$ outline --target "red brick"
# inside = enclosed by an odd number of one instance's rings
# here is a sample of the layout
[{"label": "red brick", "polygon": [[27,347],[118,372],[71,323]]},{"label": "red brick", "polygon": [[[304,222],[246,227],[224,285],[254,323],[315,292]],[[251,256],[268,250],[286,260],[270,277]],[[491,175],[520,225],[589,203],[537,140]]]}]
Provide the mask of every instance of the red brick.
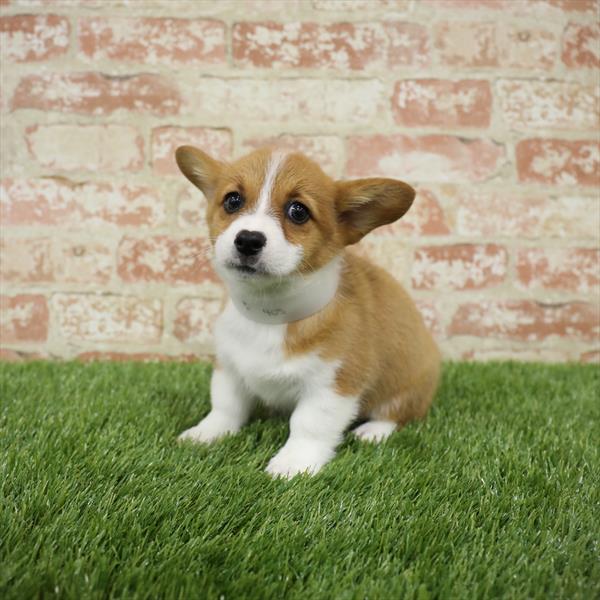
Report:
[{"label": "red brick", "polygon": [[42,166],[65,171],[73,171],[82,170],[94,172],[103,171],[138,171],[143,168],[144,156],[144,140],[136,129],[128,125],[81,125],[57,124],[33,126],[26,129],[26,142],[30,155]]},{"label": "red brick", "polygon": [[519,142],[516,147],[516,157],[519,180],[523,182],[534,182],[547,184],[570,185],[585,185],[596,186],[600,184],[600,143],[593,141],[576,141],[553,139],[527,139]]},{"label": "red brick", "polygon": [[160,353],[136,352],[138,353],[107,351],[109,352],[93,351],[89,351],[77,355],[77,360],[84,362],[110,361],[119,362],[183,362],[188,363],[200,361],[200,357],[193,354],[187,354],[171,355]]},{"label": "red brick", "polygon": [[481,80],[466,80],[454,81],[434,79],[421,79],[419,80],[404,80],[396,83],[392,100],[392,107],[396,123],[406,126],[476,127],[487,127],[490,123],[492,103],[492,96],[489,82]]},{"label": "red brick", "polygon": [[55,294],[52,298],[52,307],[59,333],[65,339],[71,341],[151,343],[160,341],[162,333],[162,301],[131,296],[72,294]]},{"label": "red brick", "polygon": [[34,180],[18,179],[5,179],[0,182],[0,219],[5,226],[55,225],[68,226],[112,224],[119,227],[132,226],[157,226],[163,224],[166,218],[164,202],[149,188],[126,185],[115,185],[107,183],[76,183],[63,178],[43,178]]},{"label": "red brick", "polygon": [[586,130],[600,127],[600,93],[597,87],[576,82],[524,80],[500,80],[497,84],[498,95],[504,121],[514,129],[553,129],[566,130],[579,129]]},{"label": "red brick", "polygon": [[419,248],[415,251],[412,272],[412,286],[416,289],[454,289],[458,290],[479,289],[500,284],[506,278],[508,259],[508,254],[505,248],[494,244],[481,245],[463,244],[457,244],[446,246],[429,246]]},{"label": "red brick", "polygon": [[560,17],[565,13],[598,15],[598,0],[529,0],[528,2],[520,3],[519,9],[521,12],[536,13],[541,16],[547,16],[554,11]]},{"label": "red brick", "polygon": [[[243,5],[243,13],[238,11],[240,17],[249,16],[261,16],[265,15],[273,18],[277,20],[290,20],[290,16],[298,17],[308,5],[311,0],[286,0],[282,2],[281,0],[244,0]],[[220,7],[227,6],[235,6],[235,1],[225,4],[221,3]],[[186,7],[185,2],[190,0],[181,0]],[[217,7],[217,12],[221,9]]]},{"label": "red brick", "polygon": [[265,68],[298,68],[354,70],[361,70],[386,65],[390,67],[407,66],[425,66],[429,64],[429,40],[426,28],[420,24],[403,22],[344,23],[322,24],[311,22],[278,23],[266,22],[238,23],[233,26],[233,57],[236,65],[243,67],[251,66]]},{"label": "red brick", "polygon": [[452,11],[461,10],[481,10],[500,11],[521,16],[538,16],[547,18],[554,15],[561,17],[563,12],[595,15],[598,9],[597,0],[419,0],[424,4],[433,9],[444,9]]},{"label": "red brick", "polygon": [[584,363],[596,364],[600,366],[600,350],[593,350],[582,353],[580,357],[580,361]]},{"label": "red brick", "polygon": [[491,22],[445,22],[435,25],[435,46],[439,52],[439,58],[442,64],[454,66],[481,67],[493,67],[499,65],[499,52],[497,38],[496,24]]},{"label": "red brick", "polygon": [[48,323],[49,315],[47,303],[44,296],[31,294],[21,294],[13,296],[0,296],[0,338],[3,343],[30,342],[45,342],[48,334]]},{"label": "red brick", "polygon": [[596,249],[584,248],[526,248],[518,251],[516,262],[517,275],[519,284],[527,289],[552,289],[567,290],[582,293],[590,293],[598,291],[600,284],[600,251]]},{"label": "red brick", "polygon": [[128,282],[158,282],[178,284],[184,284],[199,283],[216,279],[209,262],[210,248],[206,240],[198,237],[179,239],[175,239],[163,235],[141,238],[125,237],[119,245],[117,259],[117,271],[122,280]]},{"label": "red brick", "polygon": [[110,60],[148,64],[178,65],[183,64],[197,65],[214,64],[225,64],[225,24],[219,21],[200,19],[148,18],[117,18],[96,17],[79,19],[79,44],[83,55],[93,61]]},{"label": "red brick", "polygon": [[569,23],[566,28],[563,35],[562,50],[562,60],[565,65],[572,68],[600,68],[600,23],[588,24]]},{"label": "red brick", "polygon": [[[0,361],[7,362],[22,362],[32,360],[39,360],[47,357],[37,352],[31,352],[20,350],[15,350],[7,348],[0,348]],[[0,0],[0,6],[2,3]]]},{"label": "red brick", "polygon": [[412,136],[397,134],[388,136],[380,135],[350,137],[348,141],[346,172],[349,177],[387,176],[404,179],[410,182],[425,181],[435,182],[454,181],[462,182],[467,181],[475,182],[487,180],[496,173],[504,161],[504,148],[487,139],[466,139],[444,135]]},{"label": "red brick", "polygon": [[389,46],[387,56],[387,63],[389,68],[402,67],[402,66],[423,67],[427,66],[431,63],[430,52],[430,43],[428,31],[425,26],[415,23],[386,21],[383,25],[388,37]]},{"label": "red brick", "polygon": [[352,246],[352,252],[358,255],[368,259],[384,269],[399,281],[406,281],[408,276],[409,256],[409,252],[407,247],[403,247],[397,240],[388,236],[374,235],[366,236],[359,244]]},{"label": "red brick", "polygon": [[178,115],[181,104],[179,93],[165,78],[159,75],[146,73],[128,76],[113,76],[92,72],[69,73],[31,74],[21,79],[14,93],[11,106],[12,110],[21,109],[87,114],[98,116],[110,115],[116,111],[122,110],[140,113],[148,113],[158,116]]},{"label": "red brick", "polygon": [[509,361],[557,363],[572,360],[572,355],[567,349],[555,348],[523,348],[515,347],[516,343],[508,341],[503,343],[500,347],[488,347],[473,349],[463,352],[460,356],[460,360],[483,362],[492,361]]},{"label": "red brick", "polygon": [[184,298],[177,303],[173,334],[179,340],[185,343],[204,344],[208,344],[212,343],[212,327],[216,318],[221,311],[223,304],[222,299],[208,298]]},{"label": "red brick", "polygon": [[407,214],[402,218],[392,224],[381,227],[375,230],[375,235],[386,235],[390,234],[400,236],[413,236],[446,235],[450,233],[450,229],[447,222],[445,213],[440,204],[438,199],[433,191],[425,189],[418,189],[414,202]]},{"label": "red brick", "polygon": [[421,0],[421,3],[429,9],[438,9],[451,10],[451,11],[464,9],[469,10],[476,10],[481,9],[488,10],[506,10],[513,1],[514,0]]},{"label": "red brick", "polygon": [[408,11],[410,8],[410,0],[312,0],[312,5],[315,9],[325,11],[339,11],[344,13],[349,12],[362,12],[366,10],[391,9],[395,12],[400,11]]},{"label": "red brick", "polygon": [[416,304],[427,328],[435,337],[439,339],[443,337],[443,333],[440,314],[434,302],[423,300],[416,300]]},{"label": "red brick", "polygon": [[184,86],[186,101],[186,111],[197,117],[198,107],[202,108],[202,119],[214,126],[231,126],[232,117],[242,123],[252,122],[257,125],[266,122],[270,124],[279,123],[287,125],[291,119],[310,123],[313,128],[324,124],[337,126],[341,123],[348,125],[370,124],[375,120],[383,107],[383,85],[378,79],[342,79],[280,78],[270,79],[202,77]]},{"label": "red brick", "polygon": [[530,341],[540,341],[555,336],[569,339],[596,340],[600,332],[600,313],[598,307],[588,303],[578,302],[555,304],[543,304],[527,300],[516,300],[514,301],[486,301],[464,304],[457,309],[449,329],[449,334],[454,336],[461,335]]},{"label": "red brick", "polygon": [[505,24],[499,30],[498,36],[500,49],[500,67],[528,70],[540,70],[544,71],[552,69],[557,60],[559,40],[552,28]]},{"label": "red brick", "polygon": [[48,354],[44,352],[26,351],[21,349],[17,350],[6,348],[0,348],[0,361],[13,362],[37,361],[47,359],[49,358]]},{"label": "red brick", "polygon": [[152,129],[152,163],[153,171],[159,175],[182,175],[175,161],[175,151],[179,145],[192,145],[209,152],[211,156],[217,159],[226,161],[231,160],[233,143],[231,131],[227,129],[215,129],[199,127],[172,127],[168,126]]},{"label": "red brick", "polygon": [[70,25],[68,19],[64,17],[50,14],[44,15],[37,15],[26,14],[0,17],[0,55],[3,61],[8,60],[16,62],[31,62],[52,59],[63,55],[68,51],[70,34]]},{"label": "red brick", "polygon": [[530,69],[534,68],[549,69],[555,64],[558,42],[553,30],[542,27],[529,27],[489,22],[472,22],[458,21],[439,23],[435,28],[435,44],[439,51],[441,63],[450,66],[480,68],[500,67]]},{"label": "red brick", "polygon": [[341,139],[335,136],[319,135],[312,136],[302,135],[285,135],[265,137],[257,137],[244,140],[242,146],[243,151],[247,152],[267,146],[280,149],[289,152],[301,152],[319,164],[322,169],[331,176],[337,176],[339,170],[338,163],[339,157],[343,155],[343,143]]},{"label": "red brick", "polygon": [[103,284],[108,283],[113,269],[113,249],[108,245],[100,241],[84,240],[67,236],[59,238],[4,238],[1,243],[0,272],[3,280],[8,282],[29,283],[44,283],[57,282],[64,283]]},{"label": "red brick", "polygon": [[456,221],[456,234],[466,236],[494,237],[533,238],[541,237],[560,238],[597,238],[600,219],[600,204],[596,198],[575,197],[545,198],[537,195],[527,196],[517,191],[490,192],[477,190],[461,194],[457,202]]},{"label": "red brick", "polygon": [[3,282],[16,282],[33,283],[48,282],[54,280],[54,266],[52,258],[52,240],[47,238],[21,239],[3,237],[0,241],[0,277]]},{"label": "red brick", "polygon": [[55,271],[55,280],[62,283],[99,284],[105,284],[109,282],[114,268],[114,249],[111,244],[87,239],[67,237],[54,241]]},{"label": "red brick", "polygon": [[[16,351],[4,348],[0,348],[0,361],[5,362],[21,362],[25,359]],[[1,0],[0,1],[0,5],[2,5]]]},{"label": "red brick", "polygon": [[322,24],[306,22],[302,23],[246,22],[233,25],[233,57],[236,65],[242,67],[250,66],[272,68],[327,68],[360,70],[381,64],[385,50],[385,36],[382,28],[379,24],[365,23],[348,23]]},{"label": "red brick", "polygon": [[208,239],[209,233],[206,221],[206,217],[207,201],[203,194],[195,187],[189,184],[178,194],[177,201],[177,218],[178,226],[182,228],[186,228],[190,227],[194,228],[194,234],[203,238]]}]

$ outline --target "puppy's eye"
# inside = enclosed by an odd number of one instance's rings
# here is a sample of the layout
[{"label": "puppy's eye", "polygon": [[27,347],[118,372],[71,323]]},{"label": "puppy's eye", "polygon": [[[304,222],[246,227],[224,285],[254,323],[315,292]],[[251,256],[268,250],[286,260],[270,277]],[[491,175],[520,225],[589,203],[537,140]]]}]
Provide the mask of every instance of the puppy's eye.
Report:
[{"label": "puppy's eye", "polygon": [[230,192],[224,196],[223,206],[225,211],[230,214],[238,211],[242,208],[244,204],[244,200],[242,196],[237,192]]},{"label": "puppy's eye", "polygon": [[295,201],[289,204],[287,208],[287,215],[290,220],[294,223],[300,225],[305,223],[309,220],[310,216],[310,212],[308,208],[303,204],[299,202]]}]

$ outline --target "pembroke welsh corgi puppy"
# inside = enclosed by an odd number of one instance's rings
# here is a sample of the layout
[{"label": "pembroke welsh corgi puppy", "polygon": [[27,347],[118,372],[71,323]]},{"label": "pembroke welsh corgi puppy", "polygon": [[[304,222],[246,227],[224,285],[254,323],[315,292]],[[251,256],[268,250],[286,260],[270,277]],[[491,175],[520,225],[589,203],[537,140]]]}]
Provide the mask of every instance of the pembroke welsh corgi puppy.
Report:
[{"label": "pembroke welsh corgi puppy", "polygon": [[207,197],[207,217],[215,268],[227,287],[229,300],[215,324],[216,363],[211,382],[211,411],[199,424],[185,431],[179,438],[207,444],[238,431],[248,421],[255,402],[260,401],[271,407],[286,407],[292,411],[289,438],[265,469],[273,476],[291,477],[300,473],[316,473],[333,457],[346,429],[359,418],[366,421],[354,429],[354,434],[365,441],[381,441],[409,420],[425,416],[437,388],[440,365],[439,352],[411,298],[390,274],[347,249],[374,228],[397,220],[410,208],[416,192],[405,183],[383,177],[335,182],[303,154],[260,149],[228,165],[191,146],[178,147],[175,158],[182,172]]}]

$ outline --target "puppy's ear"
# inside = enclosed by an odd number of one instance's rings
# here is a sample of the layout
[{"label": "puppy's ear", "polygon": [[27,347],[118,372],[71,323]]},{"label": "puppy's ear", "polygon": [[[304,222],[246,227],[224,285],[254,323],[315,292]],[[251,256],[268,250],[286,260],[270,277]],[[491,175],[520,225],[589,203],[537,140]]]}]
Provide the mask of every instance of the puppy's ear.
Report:
[{"label": "puppy's ear", "polygon": [[186,178],[203,192],[206,197],[210,198],[213,196],[218,179],[221,172],[224,167],[223,163],[212,158],[207,154],[197,148],[190,146],[180,146],[175,153],[176,161],[181,171]]},{"label": "puppy's ear", "polygon": [[415,190],[409,185],[403,182],[391,179],[380,178],[363,179],[337,182],[337,190],[336,207],[338,214],[338,218],[342,226],[345,244],[349,245],[357,242],[372,229],[395,221],[404,215],[410,207],[415,196]]}]

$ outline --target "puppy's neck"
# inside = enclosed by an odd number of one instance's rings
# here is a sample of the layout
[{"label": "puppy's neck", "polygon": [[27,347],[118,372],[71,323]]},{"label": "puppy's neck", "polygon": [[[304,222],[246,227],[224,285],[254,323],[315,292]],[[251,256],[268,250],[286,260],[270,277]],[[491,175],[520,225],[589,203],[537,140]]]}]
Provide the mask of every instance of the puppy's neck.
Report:
[{"label": "puppy's neck", "polygon": [[334,298],[338,289],[342,264],[341,257],[337,257],[317,271],[303,275],[297,275],[277,280],[268,281],[251,279],[227,281],[228,290],[233,304],[240,314],[250,320],[265,324],[283,324],[301,320],[313,315],[325,308]]}]

